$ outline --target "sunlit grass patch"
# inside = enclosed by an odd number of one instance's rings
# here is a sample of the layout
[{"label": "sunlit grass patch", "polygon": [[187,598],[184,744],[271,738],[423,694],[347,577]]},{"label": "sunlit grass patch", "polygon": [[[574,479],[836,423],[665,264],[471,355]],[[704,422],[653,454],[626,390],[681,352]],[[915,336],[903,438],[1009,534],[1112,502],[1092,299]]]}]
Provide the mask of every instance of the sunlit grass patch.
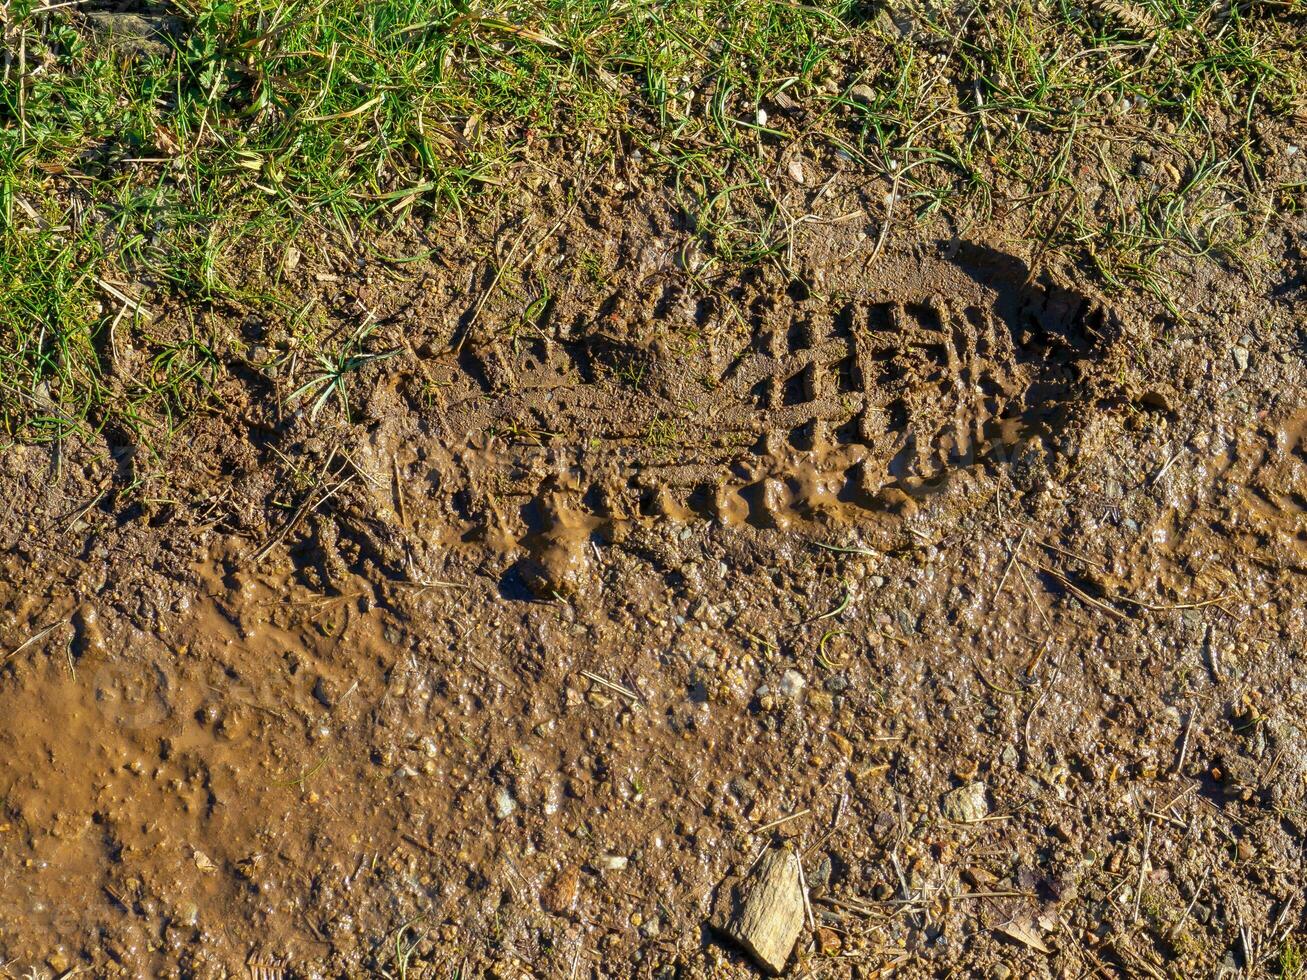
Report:
[{"label": "sunlit grass patch", "polygon": [[[564,158],[578,145],[634,166],[680,205],[700,256],[687,264],[702,272],[789,259],[805,172],[839,162],[871,189],[866,222],[880,245],[929,221],[949,235],[1013,219],[1041,249],[1095,269],[1109,287],[1143,286],[1166,298],[1169,262],[1199,258],[1239,263],[1276,208],[1301,206],[1302,186],[1277,176],[1282,133],[1304,110],[1303,2],[1157,0],[879,7],[847,0],[821,6],[766,0],[554,0],[479,8],[448,0],[187,2],[114,28],[113,16],[84,6],[11,0],[0,15],[6,56],[0,97],[0,422],[6,438],[39,439],[112,424],[145,439],[171,432],[219,381],[225,368],[218,337],[160,335],[136,306],[163,296],[183,307],[245,287],[253,269],[278,274],[290,243],[376,258],[389,231],[488,204],[516,191],[515,168],[528,161]],[[133,379],[114,375],[114,346],[141,348],[124,366],[151,371]],[[523,289],[523,320],[541,293]]]}]

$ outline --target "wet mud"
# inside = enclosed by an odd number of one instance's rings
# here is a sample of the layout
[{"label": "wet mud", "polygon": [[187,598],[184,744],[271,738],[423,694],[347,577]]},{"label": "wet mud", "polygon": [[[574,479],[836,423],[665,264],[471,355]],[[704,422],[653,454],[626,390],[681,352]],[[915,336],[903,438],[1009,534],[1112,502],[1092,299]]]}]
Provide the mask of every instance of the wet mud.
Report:
[{"label": "wet mud", "polygon": [[[1091,410],[1104,395],[1097,381],[1117,328],[1103,307],[1065,288],[1038,284],[1019,260],[987,249],[940,245],[953,259],[915,262],[904,271],[912,289],[868,290],[854,303],[786,299],[756,303],[749,328],[670,358],[598,334],[563,343],[544,337],[519,343],[501,395],[476,357],[446,375],[448,429],[488,434],[485,443],[455,454],[452,465],[463,470],[446,516],[454,535],[531,553],[523,574],[543,596],[575,589],[593,536],[620,539],[632,525],[659,519],[778,529],[874,523],[876,514],[907,511],[968,468],[1057,448],[1075,438],[1077,405]],[[605,365],[623,372],[627,390],[617,395],[594,383]],[[560,418],[574,425],[581,440],[547,440]],[[708,334],[721,326],[696,308],[696,327]],[[403,454],[399,464],[407,471],[427,463],[425,457]]]},{"label": "wet mud", "polygon": [[[787,972],[796,976],[1269,976],[1304,926],[1301,886],[1307,783],[1302,585],[1307,549],[1307,429],[1300,344],[1286,328],[1259,332],[1248,370],[1204,317],[1180,323],[988,245],[933,240],[876,261],[822,259],[825,279],[644,277],[557,309],[552,325],[507,336],[435,316],[439,289],[382,317],[412,332],[411,357],[371,376],[356,425],[320,432],[296,415],[283,467],[250,443],[230,448],[188,508],[118,507],[92,463],[58,481],[47,449],[14,447],[4,464],[10,497],[0,612],[0,968],[17,975],[324,977],[754,976],[751,960],[709,926],[713,890],[779,840],[799,853],[810,907]],[[1237,332],[1302,316],[1302,299],[1255,280],[1211,290]],[[199,426],[193,446],[221,437]]]}]

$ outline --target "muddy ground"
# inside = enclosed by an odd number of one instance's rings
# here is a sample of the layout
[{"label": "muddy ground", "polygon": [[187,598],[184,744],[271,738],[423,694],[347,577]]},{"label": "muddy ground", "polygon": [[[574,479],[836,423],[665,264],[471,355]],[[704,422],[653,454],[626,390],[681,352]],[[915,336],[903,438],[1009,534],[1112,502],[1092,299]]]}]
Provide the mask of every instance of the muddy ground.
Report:
[{"label": "muddy ground", "polygon": [[[321,977],[753,977],[755,965],[707,926],[715,886],[779,842],[801,854],[811,913],[788,967],[789,976],[1115,977],[1289,976],[1306,922],[1301,890],[1306,822],[1307,440],[1301,219],[1270,229],[1264,251],[1243,266],[1174,268],[1174,309],[1143,293],[1104,292],[1093,276],[1002,226],[884,239],[863,211],[871,189],[834,174],[782,260],[741,271],[708,262],[665,194],[613,180],[534,200],[515,217],[428,229],[443,259],[399,268],[313,255],[287,281],[344,335],[366,321],[373,359],[347,379],[350,413],[291,400],[267,365],[294,353],[288,313],[254,302],[201,309],[240,369],[168,447],[136,445],[124,434],[4,453],[0,610],[0,967],[14,976]],[[549,288],[550,301],[525,318],[495,269],[515,263]],[[163,310],[154,330],[186,330],[183,312]],[[130,349],[110,352],[119,373],[134,368]]]}]

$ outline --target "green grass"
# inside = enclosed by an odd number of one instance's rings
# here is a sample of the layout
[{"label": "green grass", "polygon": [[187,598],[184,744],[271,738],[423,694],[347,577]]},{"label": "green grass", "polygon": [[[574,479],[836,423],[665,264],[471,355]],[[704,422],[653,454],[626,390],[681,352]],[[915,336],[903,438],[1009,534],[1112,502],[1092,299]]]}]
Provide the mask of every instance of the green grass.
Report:
[{"label": "green grass", "polygon": [[1307,974],[1307,969],[1304,965],[1304,957],[1297,937],[1291,935],[1286,938],[1278,956],[1277,975],[1281,980],[1302,980]]},{"label": "green grass", "polygon": [[[180,5],[176,37],[135,55],[91,28],[77,8],[11,0],[1,14],[5,52],[0,110],[0,439],[41,441],[108,426],[140,441],[163,440],[196,410],[223,410],[216,393],[227,367],[222,339],[181,311],[244,291],[277,298],[290,240],[314,262],[318,252],[378,258],[376,242],[413,221],[483,209],[513,189],[512,167],[585,145],[595,155],[640,151],[647,176],[676,194],[700,242],[703,274],[757,262],[785,262],[800,214],[785,197],[783,160],[796,151],[825,166],[841,161],[868,181],[882,241],[934,223],[940,235],[999,223],[1095,269],[1110,287],[1143,286],[1167,298],[1176,261],[1252,261],[1260,232],[1274,212],[1301,206],[1302,188],[1277,184],[1265,127],[1288,131],[1304,103],[1304,5],[1299,1],[990,4],[953,8],[894,5],[894,14],[851,0],[817,6],[764,0],[557,0],[500,3],[493,18],[451,0],[254,0]],[[325,330],[299,330],[294,352],[271,366],[314,412],[347,411],[347,376],[377,349],[333,347]],[[550,285],[519,282],[510,270],[501,281],[521,294],[522,316],[512,331],[531,331]],[[153,322],[133,304],[173,311]]]}]

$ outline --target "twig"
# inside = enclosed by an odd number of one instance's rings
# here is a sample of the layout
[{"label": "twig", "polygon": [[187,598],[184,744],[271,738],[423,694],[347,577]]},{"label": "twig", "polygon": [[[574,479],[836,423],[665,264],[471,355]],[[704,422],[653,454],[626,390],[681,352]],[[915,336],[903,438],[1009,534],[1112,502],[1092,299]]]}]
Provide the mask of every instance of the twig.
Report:
[{"label": "twig", "polygon": [[1192,603],[1166,604],[1154,604],[1134,599],[1124,595],[1118,594],[1111,597],[1116,601],[1139,607],[1149,611],[1166,611],[1196,609],[1219,604],[1230,598],[1236,597],[1234,593],[1227,593],[1213,598]]},{"label": "twig", "polygon": [[607,680],[587,670],[580,670],[581,675],[594,682],[630,700],[637,705],[641,705],[641,699],[636,692],[624,686]]},{"label": "twig", "polygon": [[15,657],[28,647],[40,641],[60,626],[65,625],[69,620],[63,619],[39,630],[31,636],[0,661],[0,664],[6,663]]},{"label": "twig", "polygon": [[1089,566],[1101,569],[1107,568],[1103,563],[1071,551],[1063,549],[1044,541],[1037,542],[1043,547],[1057,554],[1077,560]]},{"label": "twig", "polygon": [[[926,898],[912,898],[879,900],[863,898],[859,896],[856,900],[831,896],[816,896],[814,901],[840,908],[846,908],[865,915],[872,915],[877,911],[875,906],[888,907],[897,907],[925,904]],[[954,895],[939,896],[950,901],[962,901],[1001,898],[1037,898],[1036,893],[1017,890],[984,891],[964,892]]]},{"label": "twig", "polygon": [[1204,876],[1186,909],[1171,931],[1172,936],[1178,935],[1180,931],[1196,904],[1200,896],[1210,877],[1211,871],[1210,865],[1205,872]]},{"label": "twig", "polygon": [[1195,712],[1192,709],[1187,720],[1178,757],[1173,772],[1176,775],[1180,775],[1186,758],[1190,742],[1190,738],[1194,720]]},{"label": "twig", "polygon": [[[529,229],[524,220],[523,226],[503,262],[497,266],[494,276],[489,286],[479,297],[457,342],[453,347],[453,353],[460,354],[479,318],[485,305],[497,288],[501,279],[513,260]],[[544,243],[554,235],[570,217],[585,197],[585,193],[593,184],[596,178],[592,176],[586,186],[578,193],[570,206],[532,245],[524,258],[527,262],[536,255]]]},{"label": "twig", "polygon": [[106,485],[86,504],[58,523],[61,530],[69,528],[83,517],[103,499],[108,490],[107,481]]},{"label": "twig", "polygon": [[1017,566],[1018,574],[1021,579],[1029,597],[1039,612],[1042,619],[1051,636],[1052,628],[1052,624],[1047,612],[1038,601],[1023,567]]},{"label": "twig", "polygon": [[1137,923],[1143,886],[1147,867],[1153,832],[1153,822],[1150,818],[1147,827],[1145,842],[1141,856],[1139,872],[1133,902],[1131,924]]},{"label": "twig", "polygon": [[1033,892],[1014,890],[993,890],[987,891],[964,892],[956,895],[947,896],[950,901],[965,900],[973,900],[991,898],[1010,898],[1014,897],[1027,898],[1036,898],[1037,894]]},{"label": "twig", "polygon": [[103,279],[97,278],[96,282],[102,289],[113,297],[117,299],[133,312],[147,318],[151,316],[150,312],[140,301],[133,298],[110,283]]},{"label": "twig", "polygon": [[392,466],[398,515],[400,520],[401,526],[407,528],[408,523],[401,479],[397,458],[396,454],[392,453]]},{"label": "twig", "polygon": [[461,354],[464,345],[479,317],[485,304],[496,289],[506,269],[512,262],[519,247],[525,239],[528,229],[525,223],[515,239],[502,263],[497,266],[495,273],[488,287],[482,293],[475,304],[468,320],[457,343],[453,348],[454,354]]},{"label": "twig", "polygon": [[[1045,625],[1046,631],[1043,639],[1030,658],[1025,667],[1026,675],[1032,677],[1053,637],[1053,626],[1051,620],[1046,611],[1036,598],[1032,588],[1023,568],[1018,564],[1017,569],[1020,577],[1032,602],[1038,610]],[[1030,718],[1036,709],[1032,708]]]},{"label": "twig", "polygon": [[768,841],[764,841],[757,853],[741,876],[743,878],[747,878],[757,866],[763,857],[771,848],[771,843]]},{"label": "twig", "polygon": [[995,596],[995,600],[1002,596],[1006,582],[1012,568],[1015,563],[1028,534],[1028,529],[1023,529],[1022,533],[1011,553],[1008,561],[1001,576],[1000,581]]},{"label": "twig", "polygon": [[809,807],[804,809],[770,822],[750,831],[755,834],[760,834],[791,821],[807,815],[812,811]]},{"label": "twig", "polygon": [[[309,511],[319,506],[350,482],[359,471],[355,466],[354,472],[340,481],[333,487],[315,500],[313,493],[308,494],[289,520],[252,556],[252,562],[256,565],[262,561],[280,541],[286,537]],[[337,449],[334,445],[328,454],[319,477],[318,487],[322,486],[322,480],[327,474],[336,455]]]},{"label": "twig", "polygon": [[834,832],[838,827],[847,807],[849,795],[846,787],[841,793],[837,804],[834,810],[830,827],[828,834]]},{"label": "twig", "polygon": [[810,542],[817,548],[831,552],[842,554],[848,554],[871,557],[876,557],[877,553],[868,549],[852,547],[843,547],[826,544],[818,541]]},{"label": "twig", "polygon": [[1125,962],[1141,969],[1156,980],[1167,980],[1166,976],[1160,972],[1146,960],[1141,957],[1126,945],[1118,942],[1111,942],[1105,947]]},{"label": "twig", "polygon": [[315,499],[311,493],[298,508],[291,518],[251,558],[252,563],[257,565],[270,553],[277,544],[287,536],[309,511],[314,510],[333,496],[353,479],[356,474],[352,473]]},{"label": "twig", "polygon": [[1096,598],[1078,586],[1063,574],[1050,567],[1042,565],[1036,565],[1037,569],[1051,577],[1082,601],[1116,619],[1123,621],[1128,621],[1129,617],[1119,610]]},{"label": "twig", "polygon": [[1212,635],[1212,627],[1209,625],[1206,631],[1204,646],[1211,678],[1214,684],[1219,684],[1221,680],[1221,667],[1219,649]]},{"label": "twig", "polygon": [[846,899],[837,898],[832,896],[818,896],[814,899],[823,904],[830,905],[837,908],[845,908],[863,915],[871,915],[876,914],[876,910],[866,905]]},{"label": "twig", "polygon": [[407,842],[432,856],[439,857],[443,856],[438,850],[414,836],[407,833],[401,833],[400,837]]},{"label": "twig", "polygon": [[902,173],[901,168],[896,168],[891,183],[891,188],[888,199],[885,217],[880,229],[875,246],[867,263],[868,267],[878,259],[885,245],[894,214],[894,206],[897,200],[899,183]]},{"label": "twig", "polygon": [[35,8],[30,11],[29,16],[45,13],[55,10],[73,6],[78,6],[88,0],[65,0],[65,2],[59,2],[48,4]]},{"label": "twig", "polygon": [[1151,479],[1150,486],[1155,486],[1176,461],[1188,451],[1183,445],[1166,462]]}]

